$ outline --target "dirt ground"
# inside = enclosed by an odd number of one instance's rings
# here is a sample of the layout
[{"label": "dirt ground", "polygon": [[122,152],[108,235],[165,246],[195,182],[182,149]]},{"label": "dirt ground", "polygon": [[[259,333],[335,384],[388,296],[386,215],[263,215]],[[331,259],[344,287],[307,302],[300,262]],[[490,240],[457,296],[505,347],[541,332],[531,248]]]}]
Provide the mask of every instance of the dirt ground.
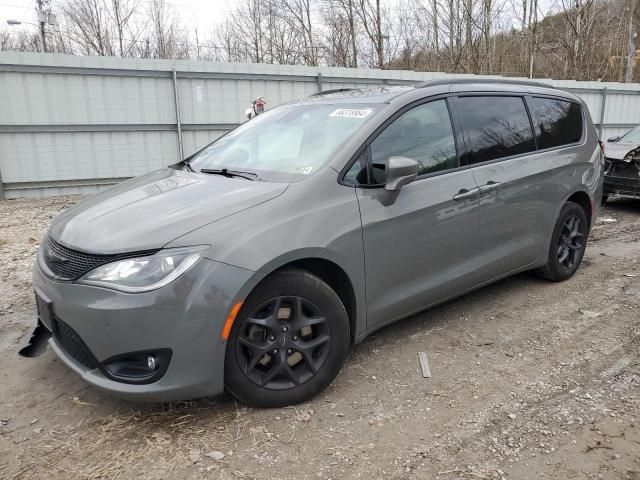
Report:
[{"label": "dirt ground", "polygon": [[[146,405],[120,402],[86,385],[49,352],[35,359],[18,358],[17,351],[35,316],[30,285],[30,271],[38,241],[52,216],[78,199],[71,196],[44,200],[13,200],[0,203],[0,478],[15,479],[127,478],[294,479],[382,478],[387,479],[640,479],[640,202],[621,200],[608,203],[593,230],[583,265],[572,279],[560,284],[549,283],[527,274],[518,275],[381,330],[353,349],[351,355],[335,382],[315,400],[293,408],[262,410],[247,408],[228,397],[162,405]],[[422,379],[417,355],[427,351],[433,378]]]}]

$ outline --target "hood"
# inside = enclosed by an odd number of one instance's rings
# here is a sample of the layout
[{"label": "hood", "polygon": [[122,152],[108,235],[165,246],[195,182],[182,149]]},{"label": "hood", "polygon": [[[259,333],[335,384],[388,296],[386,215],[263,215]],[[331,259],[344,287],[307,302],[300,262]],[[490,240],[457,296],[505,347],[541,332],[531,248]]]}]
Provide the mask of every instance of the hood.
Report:
[{"label": "hood", "polygon": [[73,249],[94,253],[106,254],[148,250],[162,247],[172,240],[200,227],[272,199],[283,193],[289,184],[272,183],[181,171],[166,168],[122,183],[77,204],[56,217],[49,230],[53,239]]},{"label": "hood", "polygon": [[640,143],[618,142],[607,142],[605,145],[605,157],[610,159],[617,160],[621,160],[631,151],[640,147]]}]

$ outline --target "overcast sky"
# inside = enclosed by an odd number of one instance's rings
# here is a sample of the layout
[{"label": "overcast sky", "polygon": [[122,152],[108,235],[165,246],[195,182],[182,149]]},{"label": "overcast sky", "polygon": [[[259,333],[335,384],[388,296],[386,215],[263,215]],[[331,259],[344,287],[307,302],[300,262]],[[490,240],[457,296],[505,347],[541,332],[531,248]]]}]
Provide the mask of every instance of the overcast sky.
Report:
[{"label": "overcast sky", "polygon": [[[234,5],[239,0],[167,0],[166,3],[175,9],[186,26],[197,24],[200,31],[204,34],[210,31],[212,25],[218,22],[227,15]],[[6,20],[11,19],[36,23],[35,0],[0,0],[0,22],[6,27]],[[52,0],[52,13],[56,12],[58,3],[56,0]],[[151,0],[139,0],[143,9]]]},{"label": "overcast sky", "polygon": [[[240,0],[166,0],[167,4],[173,7],[186,27],[190,30],[196,25],[202,38],[209,36],[213,26],[223,20]],[[34,23],[37,21],[35,10],[35,0],[0,0],[0,24],[6,27],[6,20],[11,19]],[[562,0],[540,0],[539,4],[541,11],[545,12]],[[399,0],[382,0],[383,5],[394,5]],[[147,6],[152,0],[139,0],[142,9]],[[52,13],[57,11],[58,0],[52,0]],[[507,1],[504,5],[505,13],[511,13],[510,7],[511,3]],[[28,25],[10,28],[36,28]]]}]

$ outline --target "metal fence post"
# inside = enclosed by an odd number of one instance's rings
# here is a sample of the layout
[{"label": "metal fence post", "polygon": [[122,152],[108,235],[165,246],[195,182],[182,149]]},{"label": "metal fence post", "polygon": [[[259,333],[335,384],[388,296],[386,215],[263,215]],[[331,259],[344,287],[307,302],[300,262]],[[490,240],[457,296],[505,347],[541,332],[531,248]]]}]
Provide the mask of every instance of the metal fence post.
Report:
[{"label": "metal fence post", "polygon": [[320,92],[323,90],[322,79],[322,73],[320,72],[318,72],[317,76],[317,80],[318,92]]},{"label": "metal fence post", "polygon": [[601,140],[602,138],[603,130],[604,126],[605,114],[607,94],[607,87],[604,87],[601,92],[601,107],[599,127],[599,136]]},{"label": "metal fence post", "polygon": [[182,130],[180,110],[180,105],[178,88],[177,75],[176,71],[174,68],[172,71],[173,84],[174,96],[174,103],[176,114],[177,138],[180,161],[184,160]]}]

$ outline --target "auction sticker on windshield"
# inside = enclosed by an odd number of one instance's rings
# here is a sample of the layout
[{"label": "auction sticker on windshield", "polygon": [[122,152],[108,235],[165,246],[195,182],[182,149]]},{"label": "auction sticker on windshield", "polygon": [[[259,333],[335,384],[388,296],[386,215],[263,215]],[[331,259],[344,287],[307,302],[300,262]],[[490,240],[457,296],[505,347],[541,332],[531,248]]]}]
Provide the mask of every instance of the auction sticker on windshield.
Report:
[{"label": "auction sticker on windshield", "polygon": [[338,109],[334,111],[328,116],[333,117],[337,117],[358,118],[363,118],[369,115],[373,111],[370,109]]}]

